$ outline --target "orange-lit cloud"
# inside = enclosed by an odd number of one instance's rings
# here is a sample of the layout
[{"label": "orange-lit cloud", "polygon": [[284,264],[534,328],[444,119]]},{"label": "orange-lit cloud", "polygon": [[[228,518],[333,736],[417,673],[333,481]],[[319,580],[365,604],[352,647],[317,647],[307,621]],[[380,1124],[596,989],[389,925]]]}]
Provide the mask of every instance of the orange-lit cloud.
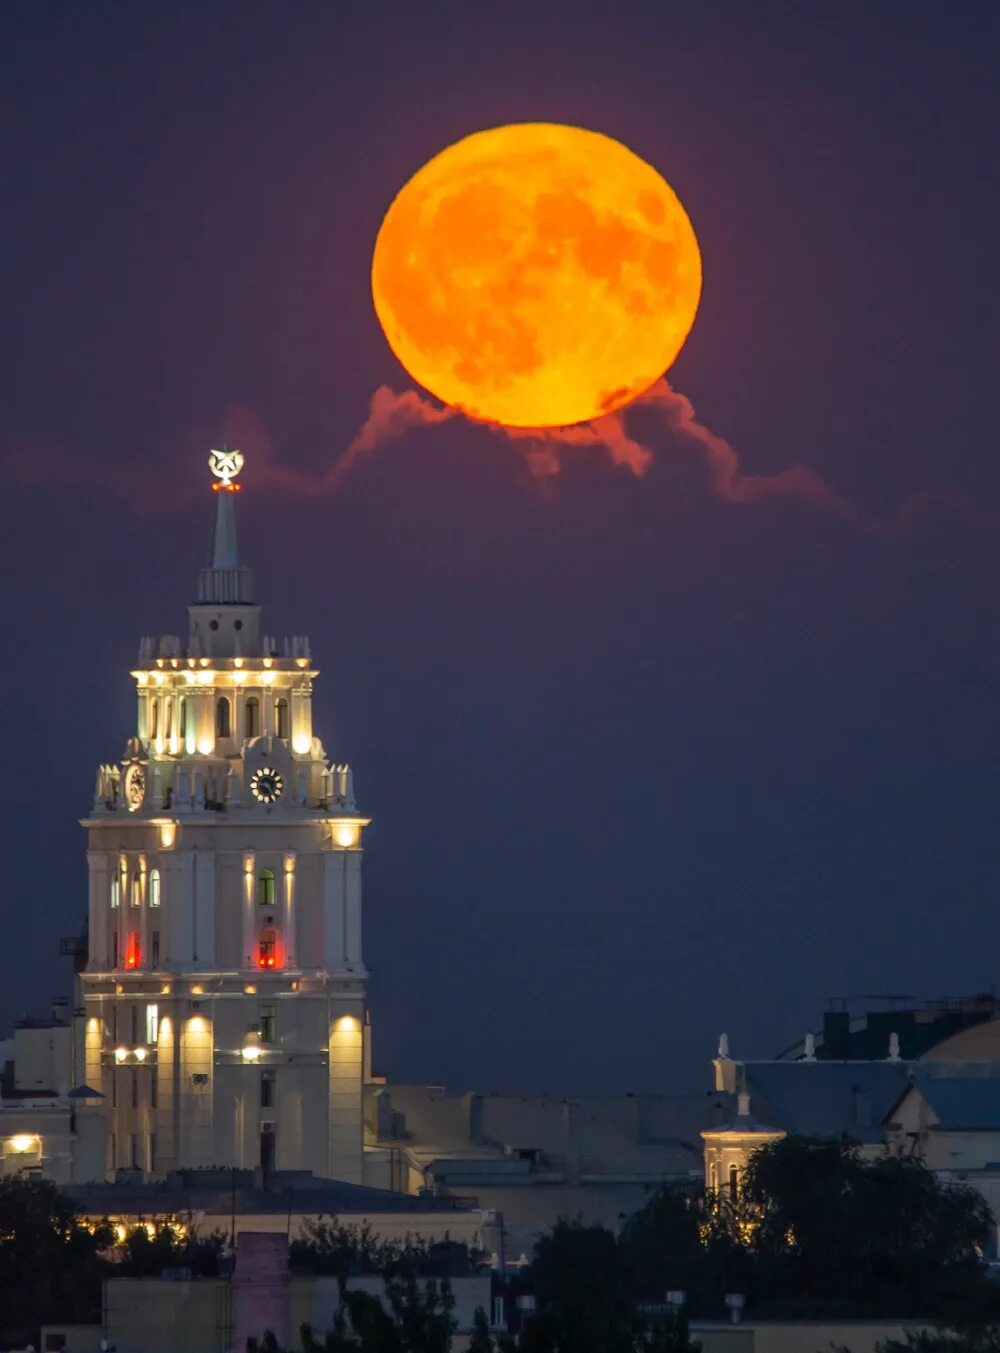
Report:
[{"label": "orange-lit cloud", "polygon": [[[474,423],[513,449],[534,479],[549,483],[584,454],[595,455],[641,479],[657,461],[687,445],[702,459],[712,493],[733,505],[750,505],[777,499],[799,500],[829,512],[854,527],[873,535],[887,537],[901,534],[929,511],[942,506],[976,521],[995,525],[994,517],[957,495],[910,494],[892,517],[878,518],[866,513],[832,489],[818,473],[798,463],[774,474],[747,473],[730,443],[698,421],[690,400],[671,388],[664,377],[631,406],[588,423],[563,428],[525,429]],[[320,472],[308,472],[281,463],[268,433],[253,410],[243,405],[231,405],[215,433],[246,452],[254,485],[302,498],[335,494],[364,461],[419,428],[439,425],[465,416],[411,389],[398,392],[382,385],[372,394],[366,419],[345,450]],[[20,482],[42,486],[56,483],[113,485],[126,497],[145,505],[173,506],[196,495],[198,485],[174,474],[167,483],[155,459],[139,459],[123,470],[65,452],[49,450],[6,457],[6,469]],[[632,410],[638,410],[659,435],[641,441],[629,427]],[[202,432],[193,441],[208,443]]]}]

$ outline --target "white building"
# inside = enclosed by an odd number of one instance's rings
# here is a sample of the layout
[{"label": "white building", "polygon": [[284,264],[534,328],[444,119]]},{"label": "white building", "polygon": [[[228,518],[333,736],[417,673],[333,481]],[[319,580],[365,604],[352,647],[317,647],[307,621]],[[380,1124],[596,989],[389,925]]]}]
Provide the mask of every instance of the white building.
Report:
[{"label": "white building", "polygon": [[362,1183],[366,968],[362,957],[361,836],[368,821],[357,812],[349,767],[330,764],[312,723],[312,684],[318,674],[304,635],[280,642],[262,631],[250,573],[238,555],[235,510],[242,456],[225,448],[209,457],[218,501],[211,564],[200,573],[185,640],[171,634],[141,640],[136,668],[137,723],[119,760],[99,767],[93,809],[87,819],[89,879],[89,953],[80,979],[84,1037],[77,1077],[89,1093],[77,1102],[75,1179],[111,1178],[122,1168],[156,1176],[177,1168],[205,1166],[309,1170],[319,1177]]}]

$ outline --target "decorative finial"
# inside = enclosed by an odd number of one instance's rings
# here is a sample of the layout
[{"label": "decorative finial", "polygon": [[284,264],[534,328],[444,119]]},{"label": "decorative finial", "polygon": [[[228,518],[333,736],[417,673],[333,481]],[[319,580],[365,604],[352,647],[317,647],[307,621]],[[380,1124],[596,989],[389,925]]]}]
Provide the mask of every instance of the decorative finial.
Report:
[{"label": "decorative finial", "polygon": [[224,442],[221,447],[210,450],[208,461],[211,473],[222,482],[212,487],[232,491],[238,487],[233,481],[239,476],[244,464],[244,455],[237,449],[232,449]]}]

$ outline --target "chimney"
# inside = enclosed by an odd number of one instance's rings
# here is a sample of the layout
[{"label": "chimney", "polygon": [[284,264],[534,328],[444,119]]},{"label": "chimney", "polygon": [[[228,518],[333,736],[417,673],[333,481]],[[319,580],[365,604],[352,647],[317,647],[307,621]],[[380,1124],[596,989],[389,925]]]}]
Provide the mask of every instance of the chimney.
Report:
[{"label": "chimney", "polygon": [[379,1140],[392,1139],[395,1135],[395,1115],[393,1110],[390,1092],[384,1089],[377,1090],[374,1095],[376,1110],[375,1121],[376,1135]]},{"label": "chimney", "polygon": [[468,1140],[471,1145],[480,1145],[483,1141],[483,1102],[482,1095],[477,1092],[472,1091],[463,1096],[464,1109],[466,1121]]},{"label": "chimney", "polygon": [[823,1028],[823,1042],[822,1055],[824,1060],[850,1060],[850,1017],[848,1011],[828,1011],[824,1013]]}]

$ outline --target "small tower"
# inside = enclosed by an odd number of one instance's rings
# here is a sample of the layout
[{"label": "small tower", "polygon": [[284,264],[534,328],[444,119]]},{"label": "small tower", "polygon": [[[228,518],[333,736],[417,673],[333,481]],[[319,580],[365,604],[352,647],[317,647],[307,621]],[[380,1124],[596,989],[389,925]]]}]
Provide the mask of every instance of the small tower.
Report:
[{"label": "small tower", "polygon": [[89,956],[81,980],[85,1018],[85,1080],[105,1097],[92,1114],[104,1114],[105,1175],[127,1168],[158,1176],[174,1168],[214,1166],[310,1170],[321,1177],[363,1182],[363,1087],[366,972],[361,947],[361,839],[369,820],[357,814],[350,767],[330,762],[312,726],[312,684],[317,675],[305,635],[280,642],[263,634],[250,570],[239,561],[235,507],[243,456],[225,446],[210,455],[217,509],[211,563],[199,573],[196,602],[189,606],[187,642],[173,635],[141,639],[136,669],[137,721],[119,762],[99,767],[93,811],[87,819],[89,878]]}]

